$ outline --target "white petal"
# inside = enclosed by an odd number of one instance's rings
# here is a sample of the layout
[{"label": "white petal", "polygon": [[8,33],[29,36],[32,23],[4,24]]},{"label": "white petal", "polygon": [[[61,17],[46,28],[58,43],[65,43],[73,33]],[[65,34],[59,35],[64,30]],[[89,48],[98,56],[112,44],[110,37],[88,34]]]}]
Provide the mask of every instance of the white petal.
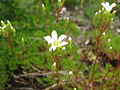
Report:
[{"label": "white petal", "polygon": [[63,46],[69,43],[64,41],[60,43],[59,47]]},{"label": "white petal", "polygon": [[50,46],[49,51],[52,52],[52,47],[51,48]]},{"label": "white petal", "polygon": [[47,44],[52,44],[53,43],[53,39],[49,36],[47,36],[43,38],[49,43]]},{"label": "white petal", "polygon": [[57,41],[57,33],[54,29],[52,32],[52,36],[51,34],[53,40],[56,41]]},{"label": "white petal", "polygon": [[109,2],[106,2],[106,6],[110,6]]},{"label": "white petal", "polygon": [[107,3],[101,3],[104,8],[108,11],[108,10],[112,10],[110,8],[110,6],[109,2],[105,2]]},{"label": "white petal", "polygon": [[56,46],[52,46],[53,51],[55,51],[56,50]]},{"label": "white petal", "polygon": [[112,3],[110,7],[112,8],[116,6],[116,3],[113,3],[113,5]]},{"label": "white petal", "polygon": [[61,41],[67,37],[66,35],[61,35],[58,40],[58,41],[62,42]]},{"label": "white petal", "polygon": [[106,5],[105,3],[101,3],[101,4],[105,9]]}]

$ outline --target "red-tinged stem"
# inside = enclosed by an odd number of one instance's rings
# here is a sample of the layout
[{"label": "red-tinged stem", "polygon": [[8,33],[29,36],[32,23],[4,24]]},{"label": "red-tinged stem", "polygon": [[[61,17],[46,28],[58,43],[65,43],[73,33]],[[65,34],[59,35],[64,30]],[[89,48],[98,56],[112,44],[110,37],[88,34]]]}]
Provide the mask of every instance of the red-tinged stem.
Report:
[{"label": "red-tinged stem", "polygon": [[101,28],[98,29],[100,29],[100,33],[98,37],[97,36],[95,44],[96,46],[96,59],[94,64],[92,73],[92,77],[90,81],[89,82],[88,87],[93,80],[96,72],[95,71],[95,67],[97,63],[97,61],[96,60],[98,59],[99,55],[99,50],[100,40],[104,31],[106,30],[107,27],[108,29],[108,24],[105,24],[103,21],[103,24]]},{"label": "red-tinged stem", "polygon": [[61,8],[58,8],[57,13],[57,18],[56,22],[58,23],[59,19],[61,16],[60,11],[61,13]]},{"label": "red-tinged stem", "polygon": [[108,71],[105,75],[102,80],[102,85],[101,83],[102,87],[102,90],[103,90],[103,83],[105,79],[109,73],[114,71],[117,70],[118,70],[119,66],[118,67],[111,69],[113,70],[108,70]]},{"label": "red-tinged stem", "polygon": [[57,87],[56,85],[55,90],[57,89],[60,82],[59,73],[58,74],[59,68],[59,64],[60,64],[59,60],[59,56],[55,56],[56,64],[56,68],[57,80],[58,78],[57,83]]},{"label": "red-tinged stem", "polygon": [[59,20],[60,16],[61,18],[61,13],[60,13],[63,6],[66,0],[63,0],[62,3],[62,7],[59,7],[56,12],[57,14],[57,19],[56,21],[58,24]]},{"label": "red-tinged stem", "polygon": [[11,39],[9,33],[8,35],[9,47],[12,48],[12,41],[14,40]]},{"label": "red-tinged stem", "polygon": [[96,58],[93,68],[93,69],[92,73],[93,71],[92,76],[91,80],[90,80],[88,85],[91,83],[94,78],[95,72],[95,67],[97,62],[96,61],[98,58],[98,53],[99,53],[98,49],[99,51],[98,47],[99,49],[100,39],[104,30],[104,26],[102,26],[101,30],[100,28],[100,33],[98,37],[96,39]]},{"label": "red-tinged stem", "polygon": [[114,1],[117,5],[118,1],[118,0],[114,0]]},{"label": "red-tinged stem", "polygon": [[1,42],[0,41],[1,44],[6,46],[9,47],[11,47],[5,43]]}]

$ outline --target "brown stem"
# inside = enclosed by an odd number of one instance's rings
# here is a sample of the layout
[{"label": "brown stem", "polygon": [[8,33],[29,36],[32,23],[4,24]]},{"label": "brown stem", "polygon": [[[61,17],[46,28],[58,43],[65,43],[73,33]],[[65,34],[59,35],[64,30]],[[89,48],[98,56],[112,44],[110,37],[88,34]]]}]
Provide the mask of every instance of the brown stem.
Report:
[{"label": "brown stem", "polygon": [[60,64],[59,60],[59,56],[55,56],[56,64],[56,68],[57,80],[57,87],[56,85],[55,90],[57,89],[60,82],[59,74],[58,70],[59,72],[59,64]]},{"label": "brown stem", "polygon": [[92,76],[91,80],[89,81],[88,86],[90,85],[90,84],[93,80],[96,72],[95,71],[95,67],[97,62],[96,61],[98,59],[99,55],[99,50],[100,40],[104,31],[109,27],[109,22],[107,23],[103,22],[103,24],[101,28],[99,26],[100,32],[100,33],[98,37],[97,36],[95,44],[96,46],[96,59],[93,67]]},{"label": "brown stem", "polygon": [[12,48],[12,41],[14,40],[11,39],[9,33],[8,35],[9,47]]},{"label": "brown stem", "polygon": [[108,70],[108,71],[105,75],[102,80],[102,85],[101,83],[102,87],[102,90],[103,90],[103,83],[105,79],[109,73],[115,71],[113,70],[118,70],[119,67],[115,67],[117,68],[113,68],[112,70]]},{"label": "brown stem", "polygon": [[58,23],[59,19],[61,16],[60,11],[61,13],[61,8],[58,8],[57,13],[57,18],[56,23]]},{"label": "brown stem", "polygon": [[100,33],[98,37],[96,39],[96,59],[93,67],[92,76],[91,80],[90,80],[88,85],[91,83],[94,78],[95,72],[95,67],[97,62],[96,61],[98,58],[99,50],[98,52],[99,49],[100,39],[102,35],[104,30],[104,26],[102,26],[101,30],[100,28]]},{"label": "brown stem", "polygon": [[114,0],[115,3],[118,4],[118,0]]},{"label": "brown stem", "polygon": [[58,8],[56,12],[57,12],[57,18],[56,23],[60,22],[59,21],[60,16],[61,18],[61,13],[60,13],[62,8],[63,7],[66,0],[63,0],[62,3],[62,7],[60,7]]},{"label": "brown stem", "polygon": [[6,46],[8,47],[10,46],[5,43],[1,42],[0,41],[1,44]]}]

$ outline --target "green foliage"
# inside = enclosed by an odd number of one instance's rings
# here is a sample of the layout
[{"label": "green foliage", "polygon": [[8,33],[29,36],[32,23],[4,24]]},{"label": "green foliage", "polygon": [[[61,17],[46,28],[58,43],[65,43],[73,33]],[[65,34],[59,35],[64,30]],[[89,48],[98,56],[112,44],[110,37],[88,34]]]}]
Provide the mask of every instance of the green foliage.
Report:
[{"label": "green foliage", "polygon": [[[83,7],[84,13],[89,19],[93,19],[93,15],[94,16],[96,12],[102,8],[101,3],[106,1],[112,3],[114,3],[114,0],[91,0],[87,1],[89,0],[84,0],[83,6],[84,8]],[[119,16],[118,12],[117,11],[117,16]],[[87,2],[87,3],[86,4],[86,2]],[[118,9],[118,11],[119,11],[119,10]]]},{"label": "green foliage", "polygon": [[[36,72],[38,70],[49,72],[55,71],[57,67],[53,67],[53,63],[55,62],[55,53],[49,52],[49,46],[45,41],[43,37],[47,35],[50,35],[53,30],[55,29],[58,33],[58,35],[65,34],[73,37],[76,39],[80,34],[78,27],[75,23],[70,20],[61,18],[56,16],[56,11],[60,8],[62,7],[62,3],[59,2],[54,0],[41,0],[43,1],[35,0],[1,0],[0,3],[0,9],[2,13],[2,15],[0,19],[4,19],[2,20],[8,19],[12,21],[12,25],[8,20],[7,23],[1,22],[2,23],[2,27],[0,27],[1,33],[0,31],[1,37],[1,42],[5,42],[9,47],[10,43],[7,39],[9,35],[7,34],[13,35],[10,38],[14,39],[12,43],[12,48],[5,46],[0,43],[0,47],[1,49],[0,53],[1,57],[0,62],[0,89],[3,89],[9,87],[9,82],[11,77],[13,77],[12,74],[16,74],[14,71],[19,69],[18,68],[18,64],[22,70],[21,72],[17,73],[18,75],[20,74]],[[61,80],[67,80],[71,83],[67,83],[65,88],[70,89],[71,86],[75,87],[81,90],[83,89],[82,87],[74,85],[71,81],[72,78],[78,77],[86,80],[86,76],[84,75],[84,71],[89,70],[88,77],[86,82],[89,82],[88,78],[92,78],[92,73],[93,65],[89,66],[85,63],[80,62],[81,57],[80,56],[77,52],[79,49],[79,45],[74,44],[74,39],[72,45],[72,46],[67,45],[66,51],[61,51],[58,56],[60,57],[59,60],[60,62],[59,67],[60,71],[65,71],[65,73],[59,75]],[[106,35],[103,35],[100,39],[102,44],[100,45],[100,49],[108,53],[109,52],[120,52],[119,43],[120,45],[120,40],[119,36],[115,34],[111,31],[110,30],[106,30]],[[71,5],[72,8],[76,5],[80,5],[84,7],[84,14],[90,18],[92,18],[95,12],[96,11],[101,8],[100,4],[98,0],[90,0],[92,1],[84,0],[67,0],[65,4],[65,6]],[[52,77],[52,73],[51,75],[40,77],[36,77],[35,79],[41,86],[42,84],[42,89],[54,84],[57,83],[56,78]],[[104,19],[107,21],[111,20],[111,18],[115,15],[111,14],[104,14],[102,10],[102,13],[100,13],[94,17],[94,23],[98,25],[98,23]],[[110,69],[112,69],[112,67],[108,67],[101,72],[97,72],[98,67],[100,67],[98,63],[95,68],[96,75],[95,76],[94,81],[99,81],[101,82],[99,77],[104,77],[106,71]],[[95,30],[91,32],[86,33],[91,37],[94,43],[96,37],[100,34],[100,30]],[[68,74],[70,70],[74,73],[70,76]],[[111,41],[106,43],[107,39],[111,39]],[[110,77],[111,77],[115,74],[111,72]],[[112,50],[109,48],[112,47]],[[13,27],[14,25],[15,29]],[[106,16],[104,17],[101,16]]]},{"label": "green foliage", "polygon": [[[101,10],[98,11],[100,12],[96,12],[95,16],[94,14],[93,22],[94,24],[97,28],[102,27],[103,27],[103,25],[111,26],[113,22],[114,13],[112,13],[108,12],[103,9]],[[103,18],[103,16],[104,16],[104,17]]]},{"label": "green foliage", "polygon": [[[6,88],[5,87],[5,85],[4,85],[8,80],[14,72],[14,70],[16,70],[18,62],[18,58],[17,60],[16,56],[14,56],[13,52],[9,50],[10,49],[8,48],[1,47],[2,50],[0,52],[1,57],[0,62],[0,67],[1,65],[0,70],[0,89]],[[8,53],[8,49],[9,51]],[[6,87],[7,89],[7,86]]]},{"label": "green foliage", "polygon": [[[100,48],[104,51],[108,53],[112,52],[116,53],[114,52],[118,52],[119,54],[120,50],[120,46],[119,48],[120,40],[120,36],[112,31],[110,30],[106,30],[105,33],[104,31],[100,40],[101,41],[100,44],[101,42]],[[95,37],[96,39],[99,34],[100,34],[100,30],[96,29],[98,30],[93,30],[92,32],[88,32],[87,31],[86,36],[90,36],[92,39],[94,43],[95,41]],[[112,47],[111,49],[109,48]]]}]

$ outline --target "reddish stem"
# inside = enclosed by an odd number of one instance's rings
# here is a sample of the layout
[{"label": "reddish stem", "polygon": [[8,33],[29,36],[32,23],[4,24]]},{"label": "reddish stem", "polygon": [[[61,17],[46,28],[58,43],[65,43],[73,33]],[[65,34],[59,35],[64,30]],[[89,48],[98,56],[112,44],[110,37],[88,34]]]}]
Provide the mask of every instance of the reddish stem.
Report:
[{"label": "reddish stem", "polygon": [[55,90],[56,90],[60,82],[59,75],[59,71],[58,73],[59,69],[59,64],[60,64],[59,60],[59,56],[55,56],[56,64],[56,72],[58,80],[57,81],[57,87],[56,85]]},{"label": "reddish stem", "polygon": [[5,43],[1,42],[0,41],[1,44],[6,46],[8,47],[10,46]]},{"label": "reddish stem", "polygon": [[118,0],[114,0],[115,3],[118,4]]},{"label": "reddish stem", "polygon": [[58,24],[59,20],[60,16],[61,18],[61,13],[60,13],[63,6],[66,0],[63,0],[62,3],[62,7],[61,8],[59,7],[56,12],[57,12],[57,19],[56,21]]},{"label": "reddish stem", "polygon": [[100,33],[98,37],[97,36],[95,44],[96,46],[96,59],[93,67],[92,76],[91,80],[89,82],[88,87],[90,84],[93,80],[96,72],[95,71],[95,67],[97,62],[96,61],[98,59],[99,55],[99,50],[100,40],[104,31],[109,27],[109,23],[107,23],[103,22],[101,29],[99,26],[100,32]]},{"label": "reddish stem", "polygon": [[9,47],[12,48],[12,41],[14,40],[11,39],[9,33],[8,35]]},{"label": "reddish stem", "polygon": [[115,67],[117,68],[113,68],[112,70],[108,70],[108,71],[105,75],[102,80],[102,85],[101,83],[102,87],[102,90],[103,90],[103,83],[105,79],[109,73],[115,71],[113,70],[118,70],[119,67]]}]

